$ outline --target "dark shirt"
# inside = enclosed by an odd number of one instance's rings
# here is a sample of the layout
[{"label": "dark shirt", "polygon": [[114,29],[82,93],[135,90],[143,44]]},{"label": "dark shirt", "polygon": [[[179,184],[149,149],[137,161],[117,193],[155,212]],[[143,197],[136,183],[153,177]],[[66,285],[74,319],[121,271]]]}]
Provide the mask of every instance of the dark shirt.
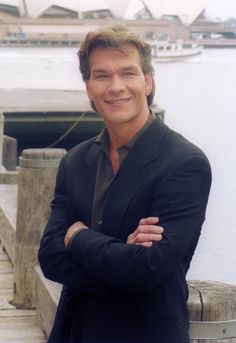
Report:
[{"label": "dark shirt", "polygon": [[[114,174],[109,156],[109,138],[108,133],[105,127],[101,132],[96,138],[95,143],[100,147],[101,151],[96,177],[96,183],[94,196],[93,203],[92,213],[91,228],[99,232],[102,224],[102,219],[103,211],[109,190],[112,183],[116,177],[119,172],[119,170]],[[134,136],[127,144],[122,146],[117,149],[119,156],[119,169],[120,169],[124,161],[135,144],[140,137],[150,124],[154,121],[156,117],[152,112],[145,125]]]}]

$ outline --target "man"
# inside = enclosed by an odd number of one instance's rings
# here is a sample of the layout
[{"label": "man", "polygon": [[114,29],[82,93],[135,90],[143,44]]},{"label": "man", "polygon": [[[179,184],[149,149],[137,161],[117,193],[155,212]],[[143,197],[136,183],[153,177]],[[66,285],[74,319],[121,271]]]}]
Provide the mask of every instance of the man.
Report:
[{"label": "man", "polygon": [[45,276],[64,285],[54,325],[49,339],[49,343],[188,343],[187,285],[185,278],[193,254],[197,244],[205,214],[211,180],[210,166],[206,157],[199,149],[177,133],[173,131],[151,113],[150,108],[154,94],[154,85],[150,46],[137,35],[128,31],[122,26],[112,26],[89,33],[80,47],[79,55],[81,71],[92,107],[102,115],[106,127],[99,136],[82,143],[71,150],[62,160],[59,168],[51,214],[39,249],[39,261]]}]

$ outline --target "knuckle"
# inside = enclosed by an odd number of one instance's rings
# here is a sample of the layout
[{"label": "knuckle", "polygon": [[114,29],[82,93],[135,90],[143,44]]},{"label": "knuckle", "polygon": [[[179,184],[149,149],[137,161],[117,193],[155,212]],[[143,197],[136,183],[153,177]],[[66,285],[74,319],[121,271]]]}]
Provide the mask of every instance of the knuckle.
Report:
[{"label": "knuckle", "polygon": [[143,241],[143,234],[139,233],[136,237],[136,240],[139,242]]},{"label": "knuckle", "polygon": [[146,218],[142,218],[139,222],[139,224],[143,225],[141,224],[145,223]]}]

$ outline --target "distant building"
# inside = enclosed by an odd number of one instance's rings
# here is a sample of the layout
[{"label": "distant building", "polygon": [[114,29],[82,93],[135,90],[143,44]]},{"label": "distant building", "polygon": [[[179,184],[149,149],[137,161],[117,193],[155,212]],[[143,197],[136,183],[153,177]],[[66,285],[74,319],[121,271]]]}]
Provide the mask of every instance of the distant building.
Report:
[{"label": "distant building", "polygon": [[[64,18],[97,19],[111,18],[122,19],[120,18],[131,19],[126,16],[127,9],[132,5],[132,0],[98,0],[100,1],[91,0],[10,0],[0,1],[0,16],[2,12],[8,15],[18,17],[41,18]],[[161,0],[157,1],[151,0],[138,0],[140,9],[133,15],[135,19],[158,19],[162,17],[172,21],[178,21],[185,25],[189,25],[193,23],[200,14],[204,11],[206,0],[174,0]]]},{"label": "distant building", "polygon": [[18,2],[18,0],[8,0],[2,1],[0,0],[0,17],[4,16],[5,15],[9,16],[18,17],[22,16],[23,12],[22,13],[21,8]]},{"label": "distant building", "polygon": [[225,21],[224,22],[225,27],[236,28],[236,18],[231,18]]},{"label": "distant building", "polygon": [[[66,0],[0,0],[0,17],[6,18],[4,27],[4,19],[0,25],[0,35],[7,43],[32,44],[64,44],[77,45],[81,40],[86,32],[95,27],[113,22],[124,23],[133,30],[137,31],[144,37],[149,40],[169,39],[173,40],[180,39],[189,40],[189,24],[196,20],[204,10],[204,4],[205,0],[191,0],[190,5],[188,0],[169,0],[137,0],[139,3],[138,9],[132,7],[132,0]],[[131,20],[127,13],[133,12],[133,20]],[[15,16],[20,19],[15,20]]]},{"label": "distant building", "polygon": [[2,1],[0,0],[0,16],[4,13],[7,15],[17,17],[42,18],[91,18],[95,19],[100,18],[122,18],[127,8],[129,1],[125,0],[113,1],[115,0],[101,0],[97,1],[91,0],[80,1],[76,0],[8,0]]},{"label": "distant building", "polygon": [[190,0],[192,1],[186,0],[163,0],[159,1],[147,0],[143,0],[143,3],[146,8],[151,14],[153,18],[161,18],[159,17],[165,18],[169,20],[176,21],[180,21],[184,25],[189,26],[204,12],[207,0]]},{"label": "distant building", "polygon": [[213,17],[209,16],[205,11],[202,14],[197,17],[191,25],[194,26],[214,26],[219,25],[223,22],[218,18]]}]

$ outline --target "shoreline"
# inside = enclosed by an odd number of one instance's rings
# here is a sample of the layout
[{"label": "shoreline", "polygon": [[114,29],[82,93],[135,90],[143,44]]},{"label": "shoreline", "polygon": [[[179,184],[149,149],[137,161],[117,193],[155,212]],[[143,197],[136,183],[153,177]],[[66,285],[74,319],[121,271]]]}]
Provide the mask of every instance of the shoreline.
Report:
[{"label": "shoreline", "polygon": [[[69,41],[45,40],[47,41],[37,40],[30,41],[24,40],[0,40],[0,48],[3,47],[9,48],[10,47],[21,47],[28,48],[26,47],[33,48],[31,47],[50,48],[61,48],[72,47],[70,48],[76,47],[78,48],[80,44],[80,41]],[[217,49],[220,48],[236,48],[236,39],[214,40],[208,39],[204,39],[206,40],[202,40],[192,41],[197,44],[199,45],[197,46],[202,46],[205,48]]]}]

